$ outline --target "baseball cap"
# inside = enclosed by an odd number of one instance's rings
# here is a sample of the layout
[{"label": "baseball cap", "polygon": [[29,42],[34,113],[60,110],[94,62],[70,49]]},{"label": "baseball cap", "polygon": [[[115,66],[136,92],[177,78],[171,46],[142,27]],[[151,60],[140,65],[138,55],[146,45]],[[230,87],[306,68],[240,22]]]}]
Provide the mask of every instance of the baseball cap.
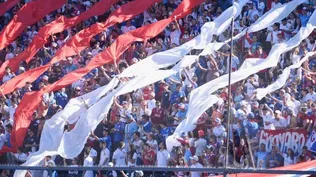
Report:
[{"label": "baseball cap", "polygon": [[199,159],[196,155],[192,157],[189,158],[192,160],[198,161]]},{"label": "baseball cap", "polygon": [[246,116],[251,119],[255,118],[255,117],[254,113],[251,112]]},{"label": "baseball cap", "polygon": [[277,114],[281,114],[281,111],[280,110],[276,110],[275,113]]},{"label": "baseball cap", "polygon": [[203,130],[199,130],[198,133],[199,136],[204,136],[205,134]]}]

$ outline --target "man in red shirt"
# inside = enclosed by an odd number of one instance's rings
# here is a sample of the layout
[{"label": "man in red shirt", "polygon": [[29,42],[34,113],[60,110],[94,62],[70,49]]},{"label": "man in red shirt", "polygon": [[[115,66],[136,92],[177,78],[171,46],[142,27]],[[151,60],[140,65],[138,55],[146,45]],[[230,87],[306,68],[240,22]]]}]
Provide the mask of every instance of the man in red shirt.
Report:
[{"label": "man in red shirt", "polygon": [[142,154],[143,164],[144,165],[146,166],[147,164],[147,166],[152,165],[154,165],[156,160],[156,154],[154,150],[152,149],[151,148],[146,142],[143,147],[144,147],[144,150]]},{"label": "man in red shirt", "polygon": [[166,125],[166,120],[165,122],[166,115],[166,111],[165,109],[161,107],[161,105],[160,101],[158,101],[156,102],[156,106],[157,107],[153,108],[151,115],[151,119],[152,123],[156,126],[161,124]]}]

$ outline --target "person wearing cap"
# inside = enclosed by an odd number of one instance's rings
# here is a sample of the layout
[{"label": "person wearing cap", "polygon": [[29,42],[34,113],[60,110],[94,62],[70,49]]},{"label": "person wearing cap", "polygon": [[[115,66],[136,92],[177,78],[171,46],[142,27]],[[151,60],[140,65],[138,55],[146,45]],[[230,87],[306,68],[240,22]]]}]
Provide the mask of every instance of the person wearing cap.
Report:
[{"label": "person wearing cap", "polygon": [[[191,162],[192,166],[191,164],[190,168],[203,168],[202,164],[199,163],[199,157],[195,155],[196,156],[190,157],[191,161]],[[203,172],[190,172],[190,177],[201,177],[202,173]]]},{"label": "person wearing cap", "polygon": [[221,120],[220,118],[216,118],[215,121],[215,128],[214,126],[212,131],[214,135],[215,135],[218,140],[219,141],[223,140],[224,137],[226,137],[226,131],[225,127],[221,124]]},{"label": "person wearing cap", "polygon": [[256,137],[257,133],[259,129],[258,123],[256,122],[255,121],[255,117],[254,113],[250,112],[247,116],[247,119],[243,121],[243,125],[245,129],[245,133],[247,137],[248,136],[251,139],[255,137]]},{"label": "person wearing cap", "polygon": [[203,130],[199,130],[198,133],[198,135],[199,139],[195,141],[194,146],[196,147],[196,151],[195,155],[199,156],[200,157],[202,156],[204,152],[207,145],[207,141],[204,138],[205,134]]},{"label": "person wearing cap", "polygon": [[275,110],[274,113],[274,118],[272,122],[274,125],[276,129],[284,129],[288,127],[288,123],[282,116],[282,112],[279,110]]},{"label": "person wearing cap", "polygon": [[174,124],[179,124],[182,120],[186,119],[186,115],[188,110],[187,105],[186,105],[183,103],[179,103],[178,106],[178,110],[176,114],[173,119],[174,119]]}]

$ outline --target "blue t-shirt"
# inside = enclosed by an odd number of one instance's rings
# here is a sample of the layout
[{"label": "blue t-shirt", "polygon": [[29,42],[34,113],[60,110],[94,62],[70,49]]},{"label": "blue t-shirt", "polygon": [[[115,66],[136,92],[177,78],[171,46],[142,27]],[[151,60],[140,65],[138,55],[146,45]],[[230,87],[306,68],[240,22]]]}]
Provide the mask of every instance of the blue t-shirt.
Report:
[{"label": "blue t-shirt", "polygon": [[143,126],[143,130],[147,133],[151,132],[152,127],[152,123],[148,121],[149,122],[144,123]]},{"label": "blue t-shirt", "polygon": [[164,127],[166,128],[162,128],[160,131],[160,134],[164,140],[170,135],[171,135],[172,131],[172,128],[170,127]]},{"label": "blue t-shirt", "polygon": [[62,92],[58,92],[55,94],[55,98],[57,105],[59,105],[64,108],[68,102],[68,95],[66,93]]},{"label": "blue t-shirt", "polygon": [[179,99],[180,98],[185,96],[185,93],[182,91],[174,91],[171,96],[170,98],[170,102],[171,104],[178,103]]},{"label": "blue t-shirt", "polygon": [[101,142],[105,142],[106,143],[106,147],[109,149],[113,148],[112,147],[112,141],[110,136],[109,135],[101,138],[99,138],[100,143]]},{"label": "blue t-shirt", "polygon": [[267,168],[266,165],[266,163],[268,152],[257,152],[256,151],[255,156],[257,159],[257,168],[259,168],[261,160],[262,162],[263,160],[262,166],[261,164],[261,168]]},{"label": "blue t-shirt", "polygon": [[300,14],[299,17],[301,21],[302,26],[305,27],[306,27],[307,24],[310,17],[311,16],[305,15]]},{"label": "blue t-shirt", "polygon": [[179,110],[176,114],[176,118],[178,118],[182,120],[186,118],[186,116],[188,109],[186,105],[184,110]]},{"label": "blue t-shirt", "polygon": [[115,124],[114,127],[116,130],[113,135],[115,137],[113,138],[115,142],[123,141],[123,134],[125,133],[123,133],[125,129],[125,123],[121,122],[119,122]]}]

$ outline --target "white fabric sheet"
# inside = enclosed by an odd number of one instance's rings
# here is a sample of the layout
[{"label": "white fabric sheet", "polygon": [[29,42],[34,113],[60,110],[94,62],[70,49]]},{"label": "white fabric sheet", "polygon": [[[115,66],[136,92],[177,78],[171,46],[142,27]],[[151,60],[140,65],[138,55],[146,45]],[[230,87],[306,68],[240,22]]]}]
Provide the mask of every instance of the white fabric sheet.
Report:
[{"label": "white fabric sheet", "polygon": [[[235,3],[233,7],[230,8],[221,15],[215,23],[210,22],[202,28],[202,34],[197,37],[192,41],[181,46],[170,50],[166,53],[161,52],[153,55],[130,67],[119,76],[124,77],[130,77],[154,71],[151,75],[162,75],[159,77],[149,78],[145,76],[135,78],[128,85],[117,90],[116,96],[117,95],[131,91],[144,86],[152,83],[174,74],[184,67],[194,62],[194,57],[186,56],[184,60],[174,67],[173,70],[167,71],[155,71],[157,69],[172,65],[179,60],[193,48],[202,49],[204,44],[212,40],[212,36],[220,34],[228,28],[233,13],[235,15],[235,19],[240,13],[241,7],[248,1],[244,0],[239,2],[240,6]],[[63,135],[63,128],[66,120],[71,123],[77,122],[79,115],[83,119],[90,115],[86,110],[83,100],[85,100],[86,104],[90,106],[92,105],[91,110],[98,106],[94,105],[98,99],[106,92],[103,87],[95,91],[87,94],[81,97],[71,100],[63,111],[57,114],[51,119],[52,121],[45,124],[41,141],[44,142],[52,142],[50,143],[41,143],[40,151],[33,155],[24,165],[36,165],[47,155],[59,154],[67,158],[75,157],[78,151],[74,150],[73,147],[75,147],[82,150],[83,145],[78,144],[74,146],[74,144],[67,144],[67,140],[75,138],[82,138],[84,139],[76,142],[84,143],[88,135],[82,134],[79,128],[74,129],[70,132],[68,132]],[[77,124],[79,124],[81,128],[88,126],[93,128],[97,122],[103,119],[97,116],[98,120],[89,125],[88,122],[82,121],[79,120]],[[116,83],[111,83],[114,85],[105,88],[112,89],[117,83],[116,79]],[[111,105],[112,100],[108,100],[107,104]],[[108,111],[105,107],[103,114]],[[64,149],[69,147],[70,151]],[[137,72],[145,69],[143,72]],[[143,84],[139,83],[144,80]],[[164,60],[160,60],[162,56]],[[103,109],[95,109],[99,111]],[[58,148],[58,152],[54,151]],[[183,62],[188,62],[187,65]],[[97,114],[94,111],[94,116]],[[206,40],[201,40],[202,38]],[[75,137],[80,135],[80,137]]]},{"label": "white fabric sheet", "polygon": [[[235,36],[234,35],[233,40],[236,40],[245,35],[248,29],[248,33],[256,32],[266,28],[272,26],[274,23],[279,22],[290,14],[298,5],[302,4],[306,0],[294,0],[284,4],[278,8],[272,9],[259,18],[258,20],[249,27],[245,29],[241,32]],[[228,41],[217,43],[211,43],[207,45],[200,55],[205,55],[213,53],[213,51],[219,50],[225,43],[229,44],[230,40],[226,40]]]},{"label": "white fabric sheet", "polygon": [[[175,137],[179,136],[181,132],[186,132],[194,130],[196,126],[194,124],[202,114],[204,112],[211,106],[218,102],[211,94],[217,90],[227,86],[228,84],[228,73],[203,85],[195,89],[191,92],[190,97],[189,107],[186,120],[182,121],[176,129],[173,135],[167,138],[167,147],[170,151],[173,147],[178,145],[178,143],[173,143],[175,138]],[[289,51],[300,44],[300,42],[309,36],[316,26],[316,12],[315,10],[308,22],[307,26],[300,29],[300,30],[294,37],[287,41],[273,46],[267,58],[263,60],[261,59],[246,59],[245,63],[249,62],[250,64],[246,68],[233,72],[231,76],[231,82],[232,84],[240,81],[261,70],[276,66],[279,60],[280,55],[285,52]]]},{"label": "white fabric sheet", "polygon": [[259,99],[259,100],[266,96],[266,95],[275,91],[281,88],[285,85],[290,74],[291,69],[295,69],[301,67],[302,64],[311,56],[315,55],[316,53],[316,52],[308,52],[304,58],[302,59],[297,63],[287,67],[282,71],[282,73],[276,81],[265,88],[260,88],[256,89],[257,94],[256,95],[257,99]]},{"label": "white fabric sheet", "polygon": [[203,49],[206,45],[212,41],[213,35],[217,35],[221,34],[228,28],[233,17],[236,18],[240,15],[242,8],[249,0],[239,0],[238,4],[235,2],[233,6],[224,11],[221,15],[212,22],[208,22],[203,25],[201,29],[201,34],[197,36],[193,39],[180,46],[174,48],[163,52],[159,52],[152,55],[138,62],[138,63],[127,68],[120,74],[120,77],[128,77],[135,76],[147,73],[172,65],[183,58],[183,57],[193,49]]}]

